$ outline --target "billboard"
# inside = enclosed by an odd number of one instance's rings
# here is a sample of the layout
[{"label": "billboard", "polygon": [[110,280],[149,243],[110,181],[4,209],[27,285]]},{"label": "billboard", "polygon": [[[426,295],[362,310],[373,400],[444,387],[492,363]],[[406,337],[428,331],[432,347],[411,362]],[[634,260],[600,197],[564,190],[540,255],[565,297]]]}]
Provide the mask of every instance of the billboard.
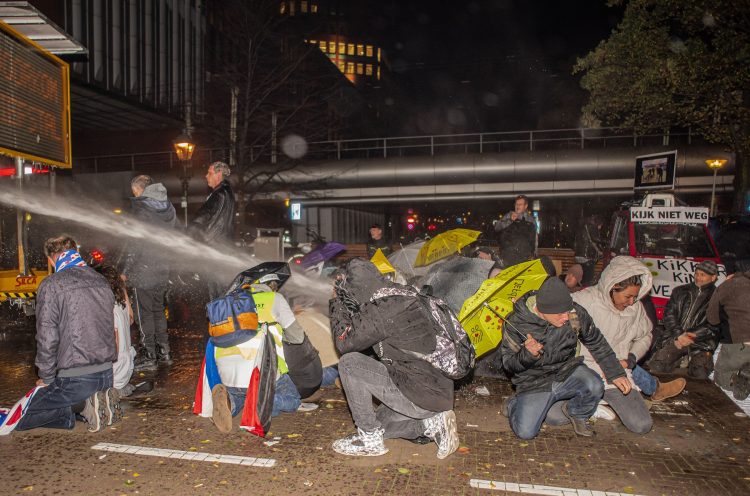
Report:
[{"label": "billboard", "polygon": [[651,190],[674,189],[677,150],[673,151],[647,155],[636,157],[634,189],[639,190]]},{"label": "billboard", "polygon": [[63,168],[71,168],[69,84],[69,65],[48,52],[0,20],[0,153]]}]

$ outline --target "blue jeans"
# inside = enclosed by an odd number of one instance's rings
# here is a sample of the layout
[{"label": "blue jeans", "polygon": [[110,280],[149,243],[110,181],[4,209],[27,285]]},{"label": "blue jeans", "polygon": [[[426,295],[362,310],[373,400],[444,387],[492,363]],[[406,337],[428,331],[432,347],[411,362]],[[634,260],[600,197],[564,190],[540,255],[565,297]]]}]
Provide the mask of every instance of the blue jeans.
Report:
[{"label": "blue jeans", "polygon": [[339,372],[337,366],[323,367],[323,374],[322,378],[321,387],[326,387],[334,384],[337,377],[339,377]]},{"label": "blue jeans", "polygon": [[542,424],[553,404],[562,400],[569,400],[567,406],[570,416],[587,420],[595,411],[598,403],[604,392],[604,385],[600,376],[584,365],[579,365],[564,382],[553,382],[550,391],[536,391],[521,393],[512,397],[508,404],[508,413],[510,425],[515,434],[522,439],[532,439],[538,434]]},{"label": "blue jeans", "polygon": [[[295,412],[299,407],[301,403],[300,395],[288,374],[284,374],[276,381],[272,417],[278,416],[281,412]],[[247,388],[227,387],[232,408],[231,413],[233,417],[240,413],[244,407],[247,392]]]},{"label": "blue jeans", "polygon": [[636,386],[647,396],[651,396],[657,389],[657,381],[655,377],[640,366],[637,365],[632,371],[632,379]]},{"label": "blue jeans", "polygon": [[27,411],[17,425],[16,430],[27,430],[40,427],[64,429],[72,429],[75,425],[75,416],[72,407],[87,399],[98,391],[103,391],[113,386],[113,373],[110,369],[104,371],[77,377],[56,377],[52,383],[38,390],[27,406]]}]

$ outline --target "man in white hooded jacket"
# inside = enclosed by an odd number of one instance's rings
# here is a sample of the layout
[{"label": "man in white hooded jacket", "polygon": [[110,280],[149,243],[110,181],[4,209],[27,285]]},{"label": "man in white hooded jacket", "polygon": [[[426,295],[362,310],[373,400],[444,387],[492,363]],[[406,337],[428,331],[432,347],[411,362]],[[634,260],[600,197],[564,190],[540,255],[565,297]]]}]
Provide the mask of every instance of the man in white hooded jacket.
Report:
[{"label": "man in white hooded jacket", "polygon": [[[652,276],[647,267],[633,257],[619,256],[614,258],[602,273],[598,284],[573,294],[574,301],[586,309],[612,348],[631,381],[643,393],[651,396],[654,401],[665,399],[679,394],[685,388],[685,379],[679,379],[663,384],[636,364],[649,350],[652,339],[652,324],[640,300],[648,294],[652,286]],[[651,430],[652,422],[648,409],[642,397],[638,394],[623,395],[620,390],[605,383],[604,400],[613,408],[629,431],[644,435]],[[588,367],[602,375],[600,368],[587,350],[582,348],[582,354]]]}]

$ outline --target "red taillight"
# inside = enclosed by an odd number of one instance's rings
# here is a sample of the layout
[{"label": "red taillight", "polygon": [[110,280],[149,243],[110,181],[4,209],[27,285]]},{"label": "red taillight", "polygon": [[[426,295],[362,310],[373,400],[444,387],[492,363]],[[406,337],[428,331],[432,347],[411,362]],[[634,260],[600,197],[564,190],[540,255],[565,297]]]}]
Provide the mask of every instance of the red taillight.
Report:
[{"label": "red taillight", "polygon": [[296,258],[294,261],[295,264],[301,264],[302,260],[301,258]]},{"label": "red taillight", "polygon": [[92,250],[91,255],[93,261],[97,263],[101,263],[104,259],[104,257],[103,253],[98,250]]}]

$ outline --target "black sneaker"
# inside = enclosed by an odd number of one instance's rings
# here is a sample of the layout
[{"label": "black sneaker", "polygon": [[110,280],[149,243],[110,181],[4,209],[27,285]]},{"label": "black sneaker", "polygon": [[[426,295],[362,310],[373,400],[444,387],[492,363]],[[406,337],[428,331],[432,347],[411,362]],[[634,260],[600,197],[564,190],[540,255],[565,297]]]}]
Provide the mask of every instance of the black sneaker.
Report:
[{"label": "black sneaker", "polygon": [[168,353],[163,354],[159,355],[158,360],[158,364],[161,365],[171,366],[173,364],[173,360],[171,359],[171,355]]},{"label": "black sneaker", "polygon": [[578,436],[587,437],[591,437],[595,435],[595,432],[589,423],[588,419],[583,419],[576,417],[571,416],[568,412],[568,407],[567,402],[562,408],[564,415],[570,420],[572,425],[575,432]]},{"label": "black sneaker", "polygon": [[145,353],[136,358],[134,362],[134,372],[145,371],[154,371],[158,368],[156,359],[153,354]]}]

